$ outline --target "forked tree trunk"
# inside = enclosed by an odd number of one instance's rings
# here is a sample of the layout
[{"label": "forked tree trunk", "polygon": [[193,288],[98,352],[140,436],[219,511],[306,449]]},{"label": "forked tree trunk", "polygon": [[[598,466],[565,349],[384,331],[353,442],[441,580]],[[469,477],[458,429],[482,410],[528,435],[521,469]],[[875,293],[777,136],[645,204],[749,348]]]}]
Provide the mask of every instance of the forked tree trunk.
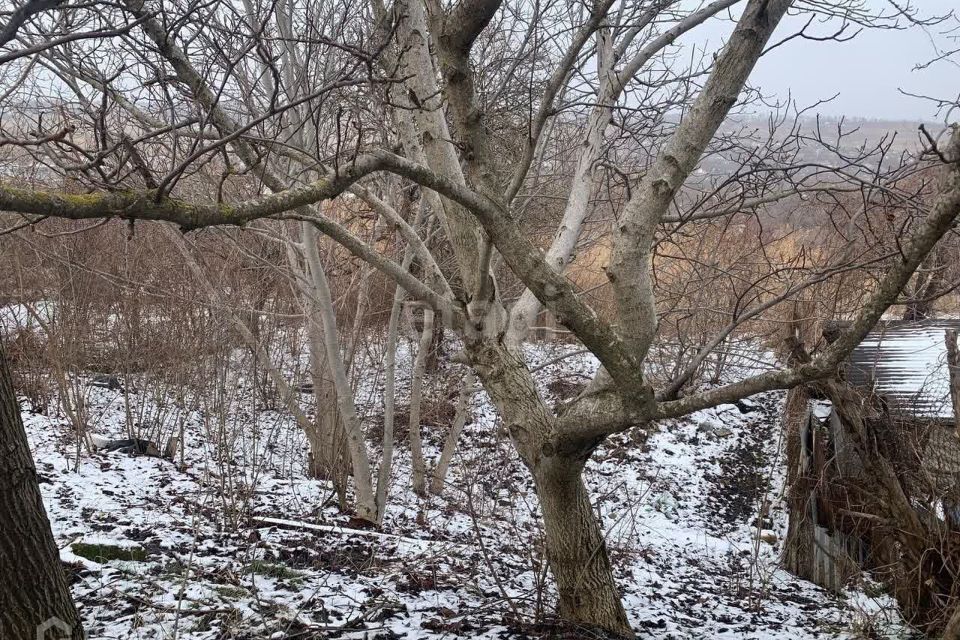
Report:
[{"label": "forked tree trunk", "polygon": [[559,598],[559,615],[567,622],[593,628],[599,628],[622,637],[634,637],[622,604],[621,596],[615,583],[602,529],[594,512],[582,476],[583,461],[560,456],[546,458],[534,470],[535,481],[543,515],[548,561],[556,581]]},{"label": "forked tree trunk", "polygon": [[361,423],[354,400],[352,388],[347,378],[346,370],[340,351],[340,339],[329,285],[319,257],[317,230],[305,221],[302,225],[302,241],[307,274],[311,277],[317,310],[323,331],[323,339],[329,371],[332,377],[345,438],[345,444],[351,460],[354,480],[356,513],[357,517],[370,523],[377,523],[377,513],[371,467]]},{"label": "forked tree trunk", "polygon": [[542,401],[531,374],[515,349],[496,338],[467,343],[467,350],[475,371],[497,408],[523,461],[532,474],[542,511],[547,559],[557,585],[560,617],[567,622],[589,628],[600,629],[621,637],[633,637],[610,564],[602,529],[593,510],[582,476],[584,465],[599,441],[588,442],[558,441],[555,437],[556,419]]},{"label": "forked tree trunk", "polygon": [[59,558],[59,554],[43,504],[35,470],[13,386],[9,367],[0,344],[0,461],[0,638],[31,640],[35,638],[80,640],[83,636],[80,618],[72,600]]},{"label": "forked tree trunk", "polygon": [[471,399],[474,392],[475,379],[472,370],[468,370],[464,378],[459,396],[457,408],[453,423],[444,443],[444,446],[433,473],[430,488],[431,493],[438,496],[442,493],[448,471],[463,429],[466,424],[470,411]]}]

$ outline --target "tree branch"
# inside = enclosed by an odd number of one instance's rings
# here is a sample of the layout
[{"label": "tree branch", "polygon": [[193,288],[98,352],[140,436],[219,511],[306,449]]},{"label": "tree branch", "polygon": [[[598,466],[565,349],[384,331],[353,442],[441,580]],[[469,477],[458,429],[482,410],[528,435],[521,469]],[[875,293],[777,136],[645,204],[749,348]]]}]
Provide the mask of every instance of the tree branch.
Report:
[{"label": "tree branch", "polygon": [[14,10],[10,18],[0,31],[0,46],[4,46],[15,38],[18,31],[29,18],[38,13],[54,9],[58,7],[66,1],[64,0],[28,0],[25,4]]},{"label": "tree branch", "polygon": [[656,403],[653,412],[645,412],[625,405],[609,384],[597,385],[569,406],[558,426],[558,437],[584,441],[618,432],[653,420],[683,416],[695,411],[734,401],[760,392],[790,388],[803,383],[832,376],[838,367],[870,332],[888,308],[897,302],[898,295],[937,243],[955,224],[960,212],[960,127],[954,127],[953,134],[944,154],[949,163],[939,195],[926,218],[903,245],[899,260],[890,267],[855,319],[833,343],[809,362],[795,367],[764,373],[714,389],[692,394],[680,399]]}]

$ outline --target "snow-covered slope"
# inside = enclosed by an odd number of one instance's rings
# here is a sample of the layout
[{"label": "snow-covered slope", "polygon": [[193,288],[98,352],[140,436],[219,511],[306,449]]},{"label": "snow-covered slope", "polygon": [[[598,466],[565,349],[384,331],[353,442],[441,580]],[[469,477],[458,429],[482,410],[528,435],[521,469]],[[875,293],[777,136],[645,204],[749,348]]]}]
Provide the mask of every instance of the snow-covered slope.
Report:
[{"label": "snow-covered slope", "polygon": [[[49,514],[65,560],[74,565],[73,590],[92,638],[180,638],[185,640],[346,637],[529,637],[561,633],[552,621],[553,595],[542,554],[536,504],[529,482],[484,394],[478,394],[443,496],[425,502],[406,489],[410,465],[401,439],[388,514],[382,532],[356,531],[335,506],[336,497],[327,483],[305,477],[306,441],[291,422],[273,411],[239,412],[231,418],[229,439],[198,412],[185,415],[186,468],[165,460],[110,452],[78,455],[74,437],[65,419],[24,412]],[[868,628],[897,630],[896,615],[885,598],[872,599],[859,592],[838,599],[776,568],[785,524],[780,498],[779,417],[782,395],[767,394],[736,405],[727,405],[662,424],[654,433],[630,432],[609,440],[590,462],[587,479],[607,533],[612,557],[634,627],[643,638],[849,638]],[[589,375],[596,363],[579,355],[540,370],[545,396],[557,403]],[[124,437],[126,415],[120,391],[89,389],[88,409],[101,436]],[[119,559],[91,562],[90,545],[107,545]],[[436,456],[444,432],[427,428],[427,452]],[[558,347],[531,349],[531,360],[545,362],[555,356]]]}]

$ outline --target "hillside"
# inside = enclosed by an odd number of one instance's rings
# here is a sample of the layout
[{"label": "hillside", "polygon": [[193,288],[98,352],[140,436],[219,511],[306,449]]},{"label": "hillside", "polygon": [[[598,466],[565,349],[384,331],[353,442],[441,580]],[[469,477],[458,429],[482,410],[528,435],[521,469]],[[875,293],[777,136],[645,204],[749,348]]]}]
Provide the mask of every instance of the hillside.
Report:
[{"label": "hillside", "polygon": [[[202,414],[186,414],[186,468],[163,459],[116,452],[82,453],[77,462],[75,441],[63,418],[23,412],[62,559],[72,567],[73,591],[92,639],[161,639],[452,638],[594,637],[586,631],[556,628],[530,484],[482,392],[477,397],[443,497],[425,504],[409,490],[407,447],[401,437],[390,505],[382,531],[357,530],[336,510],[328,484],[304,476],[306,442],[290,420],[271,411],[234,415],[227,439]],[[611,440],[591,463],[587,476],[597,511],[601,513],[631,622],[642,638],[674,639],[715,638],[775,639],[903,637],[889,600],[856,590],[839,599],[776,568],[784,526],[778,433],[782,395],[774,393],[663,423],[655,433],[632,432]],[[94,433],[107,437],[125,437],[123,391],[88,386],[88,409]],[[541,370],[542,391],[556,402],[596,366],[578,355]],[[564,347],[531,347],[531,361],[549,361]],[[427,454],[435,456],[442,441],[442,429],[427,429]],[[448,371],[431,382],[440,389]],[[139,393],[131,380],[126,391]]]}]

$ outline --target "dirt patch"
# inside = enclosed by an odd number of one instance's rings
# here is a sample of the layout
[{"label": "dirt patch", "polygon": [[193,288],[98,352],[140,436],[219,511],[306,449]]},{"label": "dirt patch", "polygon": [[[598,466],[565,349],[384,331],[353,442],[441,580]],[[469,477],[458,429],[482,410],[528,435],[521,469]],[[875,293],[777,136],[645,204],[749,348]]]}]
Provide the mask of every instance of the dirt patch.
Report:
[{"label": "dirt patch", "polygon": [[705,474],[705,479],[711,483],[705,504],[712,517],[707,519],[709,528],[718,534],[727,533],[741,523],[754,520],[770,487],[770,474],[771,462],[767,454],[769,440],[776,437],[775,430],[779,417],[767,407],[757,410],[752,407],[747,414],[751,424],[737,429],[736,435],[729,437],[730,444],[715,461],[719,467],[719,472]]},{"label": "dirt patch", "polygon": [[[443,433],[452,425],[456,414],[456,402],[445,398],[424,398],[421,405],[421,416],[422,436],[425,440],[441,442]],[[409,435],[409,404],[398,404],[395,409],[394,426],[394,436],[395,442],[404,443],[408,441]],[[371,442],[382,445],[384,424],[383,414],[379,413],[369,418],[369,426],[366,431],[367,435]]]}]

